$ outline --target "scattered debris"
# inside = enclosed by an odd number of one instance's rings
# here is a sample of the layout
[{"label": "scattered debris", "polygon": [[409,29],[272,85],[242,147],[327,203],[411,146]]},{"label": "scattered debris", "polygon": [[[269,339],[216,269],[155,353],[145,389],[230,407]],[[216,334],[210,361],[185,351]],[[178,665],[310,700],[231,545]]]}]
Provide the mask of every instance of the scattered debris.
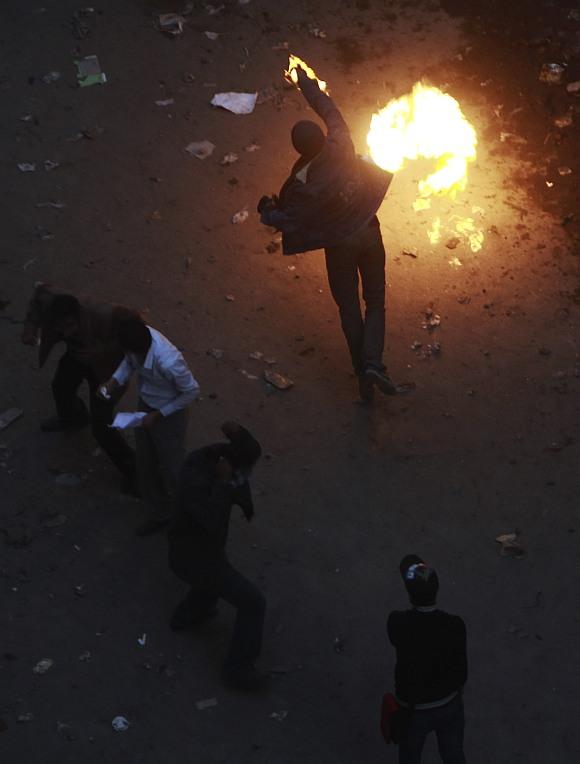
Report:
[{"label": "scattered debris", "polygon": [[18,163],[18,169],[22,172],[32,172],[36,171],[36,163]]},{"label": "scattered debris", "polygon": [[258,93],[248,93],[227,92],[223,93],[218,93],[214,95],[211,101],[211,105],[222,108],[238,115],[249,114],[253,112],[257,101]]},{"label": "scattered debris", "polygon": [[232,302],[235,301],[235,296],[231,294],[227,294],[225,297],[226,301]]},{"label": "scattered debris", "polygon": [[239,372],[246,378],[250,380],[257,380],[258,376],[254,374],[252,374],[248,372],[244,369],[239,369]]},{"label": "scattered debris", "polygon": [[214,358],[214,359],[219,360],[223,358],[224,356],[224,351],[221,349],[215,348],[211,348],[206,351],[207,355]]},{"label": "scattered debris", "polygon": [[263,376],[266,382],[280,390],[286,390],[291,388],[294,384],[293,380],[277,372],[273,371],[269,369],[263,371]]},{"label": "scattered debris", "polygon": [[320,28],[317,24],[309,23],[308,26],[308,33],[313,37],[320,39],[326,39],[327,35],[326,31]]},{"label": "scattered debris", "polygon": [[207,140],[196,142],[192,142],[185,147],[185,150],[192,156],[201,160],[205,159],[212,155],[215,148],[214,144]]},{"label": "scattered debris", "polygon": [[51,659],[42,659],[36,664],[32,670],[34,674],[42,675],[48,672],[54,664],[54,661]]},{"label": "scattered debris", "polygon": [[210,5],[212,4],[208,4],[205,6],[206,12],[210,15],[216,15],[220,13],[225,7],[224,5],[216,6]]},{"label": "scattered debris", "polygon": [[407,256],[413,258],[413,259],[417,259],[418,255],[417,249],[415,248],[404,248],[401,253],[403,256]]},{"label": "scattered debris", "polygon": [[407,381],[403,381],[395,385],[395,387],[397,394],[406,394],[412,392],[416,389],[416,384],[413,382]]},{"label": "scattered debris", "polygon": [[190,73],[183,73],[181,78],[184,83],[191,83],[195,82],[196,79],[194,74]]},{"label": "scattered debris", "polygon": [[30,712],[22,714],[21,714],[16,718],[17,723],[28,723],[34,720],[34,714]]},{"label": "scattered debris", "polygon": [[112,721],[112,725],[113,729],[117,732],[122,732],[127,731],[130,725],[128,720],[122,716],[116,716]]},{"label": "scattered debris", "polygon": [[270,714],[270,718],[274,719],[279,722],[281,723],[282,722],[286,719],[288,715],[288,711],[283,711],[277,712],[273,712]]},{"label": "scattered debris", "polygon": [[525,555],[525,551],[517,540],[520,533],[516,532],[508,533],[499,535],[495,540],[501,545],[500,554],[502,556],[510,556],[517,559],[521,558]]},{"label": "scattered debris", "polygon": [[275,45],[271,46],[271,49],[277,51],[281,50],[282,51],[288,51],[289,49],[289,45],[288,41],[284,41],[280,42]]},{"label": "scattered debris", "polygon": [[447,241],[445,246],[449,249],[454,249],[461,243],[461,239],[457,237],[452,237]]},{"label": "scattered debris", "polygon": [[574,81],[576,82],[569,83],[566,88],[567,92],[573,94],[580,93],[580,81]]},{"label": "scattered debris", "polygon": [[160,107],[164,107],[175,104],[174,98],[167,98],[169,99],[157,100],[155,101],[155,105],[159,106]]},{"label": "scattered debris", "polygon": [[137,639],[139,645],[143,647],[145,646],[147,638],[147,634],[143,632],[142,636]]},{"label": "scattered debris", "polygon": [[92,656],[90,651],[85,651],[78,657],[78,661],[83,662],[89,662],[92,658]]},{"label": "scattered debris", "polygon": [[220,163],[221,165],[225,166],[230,165],[238,161],[239,158],[237,154],[233,152],[232,152],[225,154]]},{"label": "scattered debris", "polygon": [[143,419],[147,416],[147,412],[118,412],[116,415],[110,427],[121,430],[130,429],[140,427]]},{"label": "scattered debris", "polygon": [[86,87],[98,84],[105,84],[107,80],[105,73],[102,72],[97,55],[90,55],[74,62],[77,68],[77,80],[80,87]]},{"label": "scattered debris", "polygon": [[539,81],[551,84],[557,84],[561,83],[566,67],[563,65],[556,63],[544,63],[540,70],[539,77]]},{"label": "scattered debris", "polygon": [[76,596],[80,597],[84,597],[86,594],[86,589],[84,584],[80,584],[82,585],[75,585],[73,590],[75,595]]},{"label": "scattered debris", "polygon": [[252,142],[252,143],[246,146],[245,149],[246,152],[251,153],[255,152],[261,149],[260,145],[254,142]]},{"label": "scattered debris", "polygon": [[521,136],[511,132],[502,131],[500,134],[500,142],[504,143],[510,140],[512,143],[522,145],[527,144],[527,140]]},{"label": "scattered debris", "polygon": [[251,353],[250,353],[248,357],[253,360],[262,360],[264,354],[260,351],[255,351]]},{"label": "scattered debris", "polygon": [[566,166],[561,166],[559,167],[558,168],[558,172],[560,176],[566,176],[572,174],[572,170],[570,167]]},{"label": "scattered debris", "polygon": [[441,322],[441,317],[431,309],[424,313],[425,318],[421,325],[423,329],[431,331],[440,326]]},{"label": "scattered debris", "polygon": [[60,163],[53,160],[48,159],[44,161],[44,167],[45,171],[49,172],[55,169],[60,166]]},{"label": "scattered debris", "polygon": [[58,210],[66,208],[66,204],[62,202],[40,202],[36,203],[35,207],[39,209],[43,208],[47,208],[58,209]]},{"label": "scattered debris", "polygon": [[13,407],[5,411],[0,417],[0,431],[4,430],[11,424],[22,416],[24,412],[21,409]]},{"label": "scattered debris", "polygon": [[571,126],[573,123],[573,118],[571,114],[567,114],[562,116],[555,119],[554,121],[554,125],[559,128],[563,128]]},{"label": "scattered debris", "polygon": [[213,41],[217,40],[220,36],[220,34],[215,32],[209,31],[205,31],[204,34],[209,40]]},{"label": "scattered debris", "polygon": [[343,652],[345,644],[345,640],[338,636],[334,638],[333,643],[333,649],[335,653],[339,654]]},{"label": "scattered debris", "polygon": [[59,527],[67,523],[68,519],[67,515],[61,514],[57,514],[44,521],[43,527],[48,528],[52,528]]},{"label": "scattered debris", "polygon": [[448,262],[450,266],[457,268],[458,267],[460,267],[464,264],[455,256],[448,261]]},{"label": "scattered debris", "polygon": [[199,711],[214,707],[218,705],[218,700],[214,697],[210,697],[212,698],[203,699],[196,702],[196,707]]},{"label": "scattered debris", "polygon": [[271,102],[274,103],[276,107],[281,108],[284,102],[284,97],[278,88],[272,85],[271,85],[259,91],[256,103],[260,105]]},{"label": "scattered debris", "polygon": [[51,71],[42,77],[42,81],[46,84],[50,84],[57,81],[61,78],[61,73],[57,71]]},{"label": "scattered debris", "polygon": [[239,224],[243,223],[248,219],[249,215],[248,209],[244,208],[233,215],[231,220],[232,224]]},{"label": "scattered debris", "polygon": [[158,25],[161,32],[173,37],[183,34],[183,26],[186,22],[186,20],[182,15],[174,13],[169,13],[167,14],[160,14],[158,17]]}]

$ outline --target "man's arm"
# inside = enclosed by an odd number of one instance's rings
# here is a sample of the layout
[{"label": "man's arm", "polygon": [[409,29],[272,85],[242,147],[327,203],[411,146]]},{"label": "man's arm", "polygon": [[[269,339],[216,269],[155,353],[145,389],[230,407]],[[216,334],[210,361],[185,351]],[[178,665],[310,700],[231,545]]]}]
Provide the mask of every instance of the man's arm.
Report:
[{"label": "man's arm", "polygon": [[200,388],[198,383],[193,376],[182,355],[180,353],[170,364],[164,365],[163,370],[168,379],[173,382],[178,391],[178,395],[159,410],[163,417],[168,417],[173,413],[188,406],[192,402],[199,396]]},{"label": "man's arm", "polygon": [[342,115],[333,101],[327,94],[322,92],[319,87],[316,79],[310,78],[302,68],[298,67],[297,72],[298,80],[298,84],[306,100],[311,107],[321,118],[324,121],[328,131],[327,140],[335,143],[350,146],[354,151],[349,129]]}]

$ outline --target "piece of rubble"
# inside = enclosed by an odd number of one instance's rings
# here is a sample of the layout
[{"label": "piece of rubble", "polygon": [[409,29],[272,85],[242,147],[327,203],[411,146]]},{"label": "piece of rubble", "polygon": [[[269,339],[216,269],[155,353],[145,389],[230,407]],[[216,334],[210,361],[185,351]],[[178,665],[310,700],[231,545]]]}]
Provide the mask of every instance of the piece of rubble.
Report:
[{"label": "piece of rubble", "polygon": [[540,70],[539,77],[539,81],[550,84],[557,84],[561,83],[566,66],[558,63],[544,63]]},{"label": "piece of rubble", "polygon": [[441,322],[441,317],[432,310],[429,310],[424,313],[425,317],[421,325],[423,329],[431,331],[440,326]]},{"label": "piece of rubble", "polygon": [[281,723],[282,722],[286,719],[288,715],[288,711],[284,710],[285,711],[276,712],[272,712],[269,717]]},{"label": "piece of rubble", "polygon": [[495,540],[501,545],[500,554],[502,556],[509,556],[517,559],[521,558],[525,555],[525,551],[521,546],[517,539],[519,534],[516,532],[500,534]]},{"label": "piece of rubble", "polygon": [[418,255],[417,249],[415,248],[403,248],[401,252],[402,255],[410,257],[414,259],[417,259]]},{"label": "piece of rubble", "polygon": [[230,165],[238,161],[239,157],[235,152],[226,153],[220,162],[221,165],[225,166]]},{"label": "piece of rubble", "polygon": [[113,729],[117,732],[122,732],[127,731],[130,725],[129,721],[125,717],[121,716],[116,716],[112,721],[112,725]]},{"label": "piece of rubble", "polygon": [[42,77],[42,81],[46,84],[50,84],[57,81],[61,78],[61,73],[58,71],[51,71]]},{"label": "piece of rubble", "polygon": [[196,708],[201,711],[201,710],[205,710],[209,708],[216,707],[218,704],[218,700],[214,697],[210,697],[212,698],[203,699],[196,702]]},{"label": "piece of rubble", "polygon": [[215,147],[213,143],[207,140],[203,140],[198,142],[193,142],[187,145],[185,149],[190,155],[200,160],[204,160],[213,154]]},{"label": "piece of rubble", "polygon": [[54,664],[54,661],[51,659],[42,659],[34,666],[32,670],[34,674],[42,675],[48,672]]},{"label": "piece of rubble", "polygon": [[17,164],[18,168],[21,172],[32,172],[36,171],[36,163],[32,163],[24,162],[23,163],[19,163]]},{"label": "piece of rubble", "polygon": [[240,224],[245,222],[249,218],[249,213],[247,209],[242,209],[234,214],[231,219],[232,224]]},{"label": "piece of rubble", "polygon": [[447,241],[445,246],[449,249],[454,249],[461,243],[461,239],[458,237],[452,237]]},{"label": "piece of rubble", "polygon": [[182,34],[184,25],[186,23],[186,19],[182,15],[175,13],[168,13],[158,15],[158,25],[160,31],[170,36],[174,37]]},{"label": "piece of rubble", "polygon": [[263,373],[264,380],[279,390],[287,390],[294,386],[294,382],[290,378],[269,369],[265,369]]}]

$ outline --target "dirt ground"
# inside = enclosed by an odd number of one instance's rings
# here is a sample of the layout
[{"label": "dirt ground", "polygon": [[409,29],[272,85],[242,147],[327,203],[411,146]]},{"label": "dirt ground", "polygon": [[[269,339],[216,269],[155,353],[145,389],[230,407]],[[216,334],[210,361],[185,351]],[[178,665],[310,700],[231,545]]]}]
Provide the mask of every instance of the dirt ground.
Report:
[{"label": "dirt ground", "polygon": [[[579,100],[565,85],[580,78],[580,14],[557,2],[378,2],[231,0],[215,15],[197,1],[181,36],[172,40],[155,29],[155,16],[181,6],[133,0],[100,0],[81,20],[90,34],[80,40],[70,23],[80,4],[66,0],[20,0],[0,8],[2,123],[1,128],[3,239],[0,255],[0,412],[16,405],[25,415],[0,433],[2,557],[0,756],[3,762],[252,762],[346,764],[396,761],[396,749],[386,750],[378,733],[379,697],[392,686],[393,655],[385,640],[387,611],[406,604],[396,565],[403,553],[419,552],[440,571],[442,607],[465,617],[468,627],[470,675],[465,694],[467,758],[471,764],[515,762],[572,764],[580,759],[577,725],[578,565],[578,425],[580,380],[578,248]],[[39,373],[34,352],[18,343],[24,309],[36,280],[50,281],[135,307],[184,350],[204,394],[192,409],[190,447],[218,440],[221,421],[234,416],[254,430],[267,452],[255,475],[256,517],[252,526],[235,516],[230,537],[231,560],[263,589],[269,599],[262,666],[277,670],[270,693],[253,698],[224,689],[218,677],[233,618],[228,607],[201,633],[173,634],[166,621],[185,589],[167,569],[164,537],[137,539],[132,532],[143,511],[139,502],[119,495],[117,475],[89,434],[41,435],[38,420],[52,412],[50,380],[58,355]],[[293,121],[308,115],[299,93],[283,88],[284,41],[329,82],[362,152],[371,113],[422,78],[454,95],[479,134],[479,146],[466,191],[443,209],[448,220],[480,206],[486,239],[481,252],[428,244],[426,214],[412,211],[418,167],[399,172],[379,213],[388,257],[387,363],[394,378],[416,382],[414,394],[360,407],[320,252],[287,259],[266,249],[276,236],[260,224],[254,207],[261,194],[277,191],[294,157],[287,137]],[[280,88],[246,117],[210,107],[212,93],[224,90],[260,91]],[[73,60],[97,53],[108,84],[78,89]],[[276,368],[296,381],[290,392],[273,391],[260,379],[266,364],[248,357],[255,350],[276,358]],[[525,557],[500,557],[496,535],[518,529]],[[568,63],[561,85],[537,81],[544,62]],[[185,153],[185,145],[205,138],[217,145],[213,156],[201,162]],[[424,359],[411,345],[441,342],[441,355]],[[430,307],[442,318],[431,336],[420,325]],[[117,714],[131,722],[124,734],[111,729]],[[42,658],[55,661],[47,674],[32,673]],[[230,217],[247,206],[249,219],[234,227]],[[229,151],[240,155],[233,166],[219,164]],[[568,113],[573,124],[559,129],[553,121]],[[37,172],[19,172],[21,162],[37,162]],[[195,702],[210,698],[218,705],[199,711]],[[438,760],[432,740],[423,761]],[[50,70],[62,73],[52,84],[42,80]],[[222,360],[206,355],[210,347],[224,350]],[[38,207],[46,202],[63,202],[66,208]],[[401,253],[415,246],[416,259]],[[44,160],[60,163],[47,172]]]}]

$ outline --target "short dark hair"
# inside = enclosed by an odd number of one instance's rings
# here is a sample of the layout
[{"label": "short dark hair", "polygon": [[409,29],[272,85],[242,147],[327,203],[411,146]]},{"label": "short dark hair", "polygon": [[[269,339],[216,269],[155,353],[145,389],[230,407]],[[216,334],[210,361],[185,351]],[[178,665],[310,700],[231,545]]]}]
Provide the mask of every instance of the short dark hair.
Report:
[{"label": "short dark hair", "polygon": [[225,423],[222,429],[230,441],[229,450],[229,460],[233,467],[239,469],[252,469],[255,464],[260,458],[262,451],[260,444],[247,429],[236,423]]},{"label": "short dark hair", "polygon": [[292,143],[297,152],[307,159],[311,159],[317,155],[321,151],[325,144],[325,137],[324,133],[318,124],[309,120],[301,120],[294,125],[291,132],[291,137]]},{"label": "short dark hair", "polygon": [[152,340],[151,334],[148,327],[140,318],[134,317],[129,317],[120,320],[116,326],[116,336],[119,343],[124,350],[137,353],[147,353],[151,344]]},{"label": "short dark hair", "polygon": [[61,294],[55,296],[52,301],[49,308],[49,312],[51,319],[56,321],[70,317],[79,318],[81,308],[79,300],[75,296],[67,294]]},{"label": "short dark hair", "polygon": [[403,581],[411,602],[415,606],[422,607],[434,605],[436,601],[439,587],[439,581],[436,571],[428,565],[418,555],[410,554],[403,557],[400,563],[399,568]]}]

